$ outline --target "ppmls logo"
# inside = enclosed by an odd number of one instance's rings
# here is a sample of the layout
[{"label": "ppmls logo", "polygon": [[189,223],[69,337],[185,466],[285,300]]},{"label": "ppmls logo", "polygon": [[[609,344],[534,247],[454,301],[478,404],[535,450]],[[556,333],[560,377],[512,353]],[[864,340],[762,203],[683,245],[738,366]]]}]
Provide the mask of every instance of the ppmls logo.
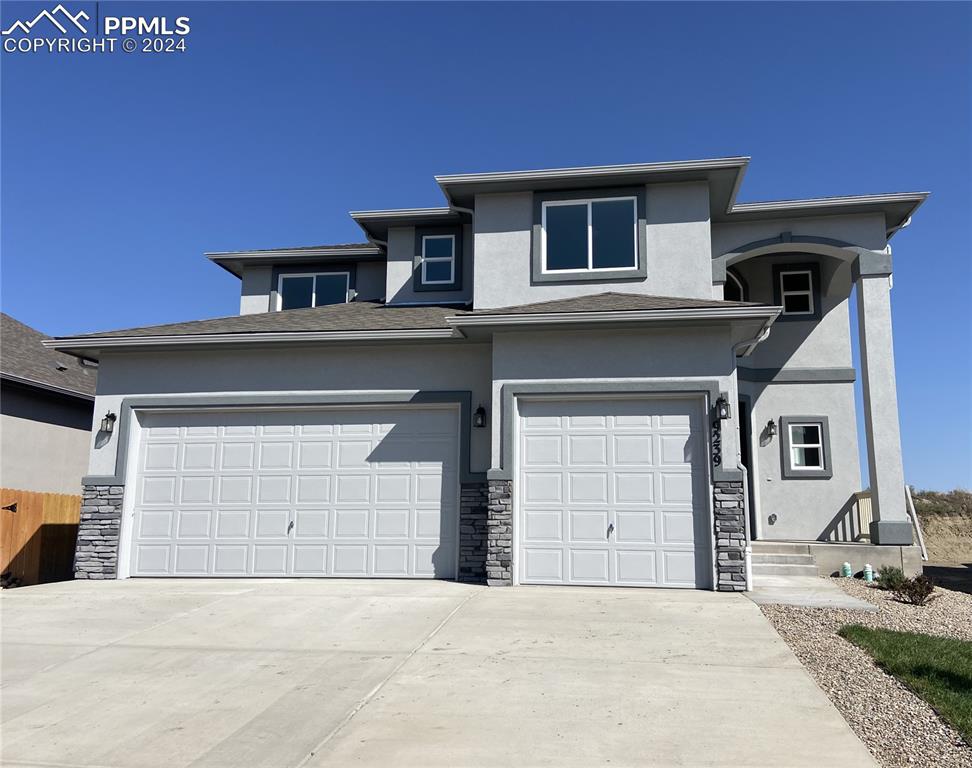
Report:
[{"label": "ppmls logo", "polygon": [[[32,17],[16,19],[0,32],[3,39],[3,51],[10,53],[113,53],[118,49],[127,53],[141,52],[156,53],[185,52],[186,38],[190,31],[189,17],[181,16],[174,19],[164,16],[103,16],[91,24],[91,16],[83,10],[72,12],[59,2],[52,10],[44,9]],[[90,26],[93,36],[88,36]]]},{"label": "ppmls logo", "polygon": [[25,34],[30,34],[34,27],[42,21],[46,20],[59,30],[61,34],[68,34],[68,27],[64,24],[70,24],[83,34],[87,34],[87,29],[78,20],[90,21],[90,17],[84,11],[80,11],[74,16],[59,3],[52,11],[43,10],[31,20],[26,22],[18,20],[2,31],[2,36],[10,35],[18,30]]}]

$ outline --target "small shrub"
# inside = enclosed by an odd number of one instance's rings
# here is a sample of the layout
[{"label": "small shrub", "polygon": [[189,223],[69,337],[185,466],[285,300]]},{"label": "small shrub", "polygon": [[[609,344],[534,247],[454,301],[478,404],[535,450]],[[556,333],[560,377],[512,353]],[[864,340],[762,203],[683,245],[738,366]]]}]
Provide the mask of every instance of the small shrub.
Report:
[{"label": "small shrub", "polygon": [[898,600],[918,606],[923,606],[928,604],[933,599],[933,595],[935,588],[934,582],[928,577],[923,574],[911,579],[905,579],[899,587],[894,590],[895,596]]},{"label": "small shrub", "polygon": [[895,591],[907,580],[902,569],[894,566],[886,565],[879,568],[877,585],[882,589],[890,591]]}]

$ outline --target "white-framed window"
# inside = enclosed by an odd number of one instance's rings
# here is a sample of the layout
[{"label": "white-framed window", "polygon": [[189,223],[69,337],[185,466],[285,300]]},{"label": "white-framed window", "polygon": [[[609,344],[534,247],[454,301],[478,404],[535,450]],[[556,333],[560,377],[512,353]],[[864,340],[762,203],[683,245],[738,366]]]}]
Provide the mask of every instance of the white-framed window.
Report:
[{"label": "white-framed window", "polygon": [[637,199],[633,196],[586,199],[543,201],[541,211],[541,264],[543,273],[574,273],[622,271],[637,268]]},{"label": "white-framed window", "polygon": [[724,285],[724,299],[728,301],[746,301],[746,295],[745,288],[739,276],[732,271],[727,269],[726,276],[726,281]]},{"label": "white-framed window", "polygon": [[346,272],[319,272],[317,273],[299,273],[281,274],[278,279],[277,292],[277,310],[282,310],[314,307],[348,302],[350,274]]},{"label": "white-framed window", "polygon": [[426,285],[451,285],[455,283],[456,256],[456,239],[454,235],[422,235],[421,272],[421,284]]},{"label": "white-framed window", "polygon": [[787,424],[789,435],[790,469],[795,472],[816,471],[826,470],[822,424],[818,423],[804,423],[796,422]]},{"label": "white-framed window", "polygon": [[815,315],[814,298],[813,272],[807,268],[797,270],[780,270],[779,275],[779,293],[784,315]]}]

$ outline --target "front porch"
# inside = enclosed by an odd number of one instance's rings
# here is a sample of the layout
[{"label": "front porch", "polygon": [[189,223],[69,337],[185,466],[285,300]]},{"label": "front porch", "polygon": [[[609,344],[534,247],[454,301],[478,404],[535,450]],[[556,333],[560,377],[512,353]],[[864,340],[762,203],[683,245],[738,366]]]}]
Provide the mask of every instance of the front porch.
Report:
[{"label": "front porch", "polygon": [[806,577],[839,575],[844,562],[850,563],[852,571],[856,576],[863,571],[865,564],[870,564],[876,573],[883,566],[899,567],[907,576],[913,576],[922,572],[922,556],[920,547],[913,545],[878,545],[863,541],[853,542],[801,541],[752,541],[751,546],[752,583],[755,587],[773,577],[786,576]]}]

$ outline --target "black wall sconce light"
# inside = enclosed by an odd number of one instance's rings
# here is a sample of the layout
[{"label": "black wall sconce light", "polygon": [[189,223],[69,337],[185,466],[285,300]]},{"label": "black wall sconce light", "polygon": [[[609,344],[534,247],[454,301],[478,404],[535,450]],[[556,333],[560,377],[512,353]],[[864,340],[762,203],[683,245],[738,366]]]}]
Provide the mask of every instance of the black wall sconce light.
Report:
[{"label": "black wall sconce light", "polygon": [[767,437],[771,438],[777,436],[777,427],[775,421],[771,419],[767,423],[765,429],[765,433]]},{"label": "black wall sconce light", "polygon": [[481,403],[474,412],[472,423],[474,428],[483,428],[487,426],[487,414],[485,408]]},{"label": "black wall sconce light", "polygon": [[727,420],[731,418],[731,408],[729,403],[724,396],[720,396],[716,401],[715,406],[716,417],[720,420]]},{"label": "black wall sconce light", "polygon": [[112,434],[115,422],[117,417],[113,412],[109,411],[104,417],[101,422],[101,432],[107,434]]}]

